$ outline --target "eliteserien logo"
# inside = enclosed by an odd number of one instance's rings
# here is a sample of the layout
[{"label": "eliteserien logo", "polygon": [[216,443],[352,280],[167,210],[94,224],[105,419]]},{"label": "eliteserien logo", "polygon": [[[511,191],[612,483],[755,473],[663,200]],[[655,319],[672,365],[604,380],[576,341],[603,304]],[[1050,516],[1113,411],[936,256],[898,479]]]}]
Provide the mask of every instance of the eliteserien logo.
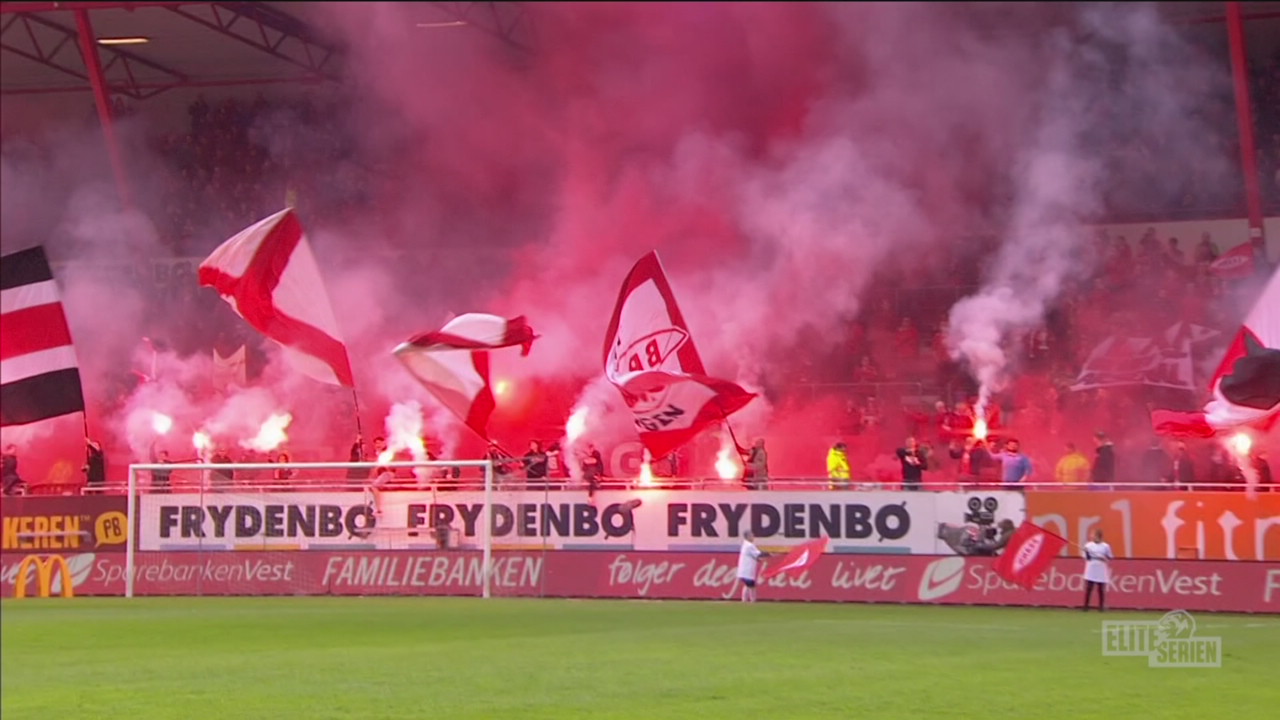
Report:
[{"label": "eliteserien logo", "polygon": [[1178,610],[1167,613],[1157,621],[1103,621],[1102,626],[1102,655],[1107,656],[1147,656],[1149,667],[1216,668],[1222,666],[1221,637],[1195,637],[1196,621],[1187,611]]}]

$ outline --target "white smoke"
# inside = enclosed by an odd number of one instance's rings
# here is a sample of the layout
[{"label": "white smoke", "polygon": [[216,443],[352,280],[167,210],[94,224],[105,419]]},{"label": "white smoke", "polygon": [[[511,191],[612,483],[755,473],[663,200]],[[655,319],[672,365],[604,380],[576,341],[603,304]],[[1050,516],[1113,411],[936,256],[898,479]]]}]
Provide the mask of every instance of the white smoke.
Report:
[{"label": "white smoke", "polygon": [[[1090,238],[1086,224],[1102,210],[1108,161],[1089,141],[1089,133],[1116,123],[1112,100],[1118,95],[1131,103],[1141,122],[1168,138],[1179,138],[1178,151],[1198,157],[1203,153],[1194,134],[1201,124],[1191,118],[1196,103],[1214,82],[1211,72],[1193,62],[1177,63],[1177,58],[1194,56],[1158,18],[1151,7],[1113,8],[1088,9],[1080,16],[1078,29],[1057,31],[1049,37],[1050,63],[1038,102],[1038,127],[1013,171],[1014,193],[1004,238],[979,292],[956,303],[949,317],[948,344],[953,357],[964,362],[979,384],[979,410],[1007,384],[1016,368],[1016,356],[1012,352],[1021,335],[1038,327],[1069,281],[1091,270],[1083,244]],[[1205,154],[1205,173],[1214,172],[1222,160]]]},{"label": "white smoke", "polygon": [[581,418],[581,427],[567,427],[561,442],[564,461],[573,479],[581,479],[581,466],[579,459],[593,443],[603,448],[613,443],[633,439],[635,430],[631,420],[632,416],[626,407],[616,387],[603,376],[598,376],[583,388],[570,413],[570,418]]}]

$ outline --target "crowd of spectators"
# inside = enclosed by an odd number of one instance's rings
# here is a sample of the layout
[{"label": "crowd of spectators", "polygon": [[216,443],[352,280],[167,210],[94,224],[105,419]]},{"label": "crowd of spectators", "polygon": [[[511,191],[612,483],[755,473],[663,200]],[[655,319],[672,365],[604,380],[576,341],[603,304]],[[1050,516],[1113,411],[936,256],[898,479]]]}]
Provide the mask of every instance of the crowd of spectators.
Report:
[{"label": "crowd of spectators", "polygon": [[[1160,237],[1152,227],[1133,240],[1099,231],[1090,247],[1092,273],[1073,280],[1041,326],[1027,330],[1006,347],[1016,378],[993,397],[985,416],[995,431],[1002,422],[1024,438],[1024,446],[1039,468],[1051,469],[1065,441],[1085,447],[1092,429],[1104,428],[1120,447],[1120,475],[1136,479],[1145,475],[1141,460],[1152,439],[1149,411],[1154,407],[1190,409],[1200,399],[1194,391],[1141,385],[1072,390],[1087,357],[1109,336],[1149,338],[1179,324],[1209,337],[1230,338],[1242,313],[1275,267],[1261,246],[1254,245],[1255,274],[1253,278],[1224,279],[1209,269],[1222,250],[1207,232],[1192,244],[1175,237]],[[962,364],[953,359],[948,348],[947,311],[951,303],[922,304],[892,303],[887,296],[846,327],[845,338],[831,351],[820,346],[801,367],[799,380],[836,399],[843,411],[835,431],[848,441],[846,450],[854,467],[865,467],[864,479],[882,481],[896,476],[891,457],[893,443],[907,433],[933,442],[935,479],[954,479],[964,474],[942,457],[970,451],[978,388]],[[1200,471],[1186,475],[1202,482],[1222,482],[1233,458],[1212,443],[1191,444]],[[1199,345],[1197,359],[1212,363],[1208,354],[1222,343]],[[958,434],[932,430],[946,426],[960,429]],[[1053,481],[1053,473],[1041,473],[1036,481]],[[1190,379],[1195,388],[1206,378],[1199,374]]]},{"label": "crowd of spectators", "polygon": [[207,250],[208,238],[223,238],[287,204],[301,207],[314,222],[324,223],[360,207],[369,184],[353,135],[346,129],[338,97],[322,101],[309,97],[270,100],[260,95],[248,103],[231,97],[212,104],[202,97],[188,107],[189,125],[183,132],[161,134],[154,141],[167,173],[161,215],[154,219],[162,236],[172,239],[176,251]]},{"label": "crowd of spectators", "polygon": [[[1040,327],[1025,332],[1012,352],[1019,379],[993,401],[1020,425],[1044,429],[1044,442],[1029,438],[1027,449],[1041,466],[1050,465],[1064,425],[1106,427],[1122,442],[1146,443],[1148,405],[1168,398],[1142,390],[1110,389],[1079,393],[1068,389],[1088,353],[1108,334],[1141,334],[1182,321],[1222,331],[1238,313],[1238,298],[1207,267],[1224,250],[1208,233],[1198,238],[1158,237],[1153,228],[1134,238],[1099,233],[1082,263],[1095,271],[1074,281]],[[796,386],[831,385],[844,409],[837,432],[849,437],[852,464],[874,469],[896,437],[916,429],[934,401],[972,406],[976,388],[966,370],[952,359],[947,345],[947,310],[982,281],[985,252],[998,245],[997,237],[976,237],[957,244],[952,257],[934,258],[925,276],[910,278],[889,272],[865,292],[876,301],[855,318],[850,318],[834,341],[813,328],[788,355],[791,375],[779,378],[778,393],[794,392]],[[157,141],[171,172],[161,225],[183,247],[189,246],[198,224],[202,236],[223,237],[287,202],[294,205],[315,197],[314,212],[332,215],[359,209],[369,178],[357,172],[331,173],[330,167],[359,168],[352,143],[326,121],[328,110],[312,101],[269,102],[260,98],[248,104],[229,99],[212,105],[200,99],[189,108],[190,132],[167,135]],[[208,303],[205,313],[178,312],[175,316],[206,318],[204,326],[182,328],[173,341],[186,351],[213,338],[223,354],[247,341],[237,320],[205,294],[177,299],[179,303]],[[1280,91],[1275,64],[1257,73],[1260,155],[1280,151],[1277,103],[1268,106],[1264,99]],[[1216,199],[1217,182],[1208,191],[1188,185],[1174,196],[1137,198],[1145,212],[1202,207],[1240,195],[1238,187]],[[1116,174],[1118,187],[1143,185],[1141,173]],[[1138,149],[1133,152],[1152,159],[1155,173],[1160,155]],[[1229,111],[1218,124],[1231,127]],[[291,132],[275,132],[284,123]]]},{"label": "crowd of spectators", "polygon": [[[1041,325],[1018,338],[1018,380],[993,400],[1012,426],[1043,428],[1046,442],[1023,441],[1038,467],[1051,467],[1066,425],[1106,429],[1127,446],[1124,461],[1138,473],[1150,404],[1170,398],[1124,389],[1073,392],[1068,389],[1086,356],[1107,334],[1141,334],[1182,321],[1229,333],[1230,318],[1238,317],[1240,297],[1207,270],[1210,262],[1225,250],[1213,237],[1185,238],[1158,237],[1153,230],[1134,238],[1098,234],[1087,262],[1095,271],[1069,288]],[[175,256],[200,254],[217,241],[286,204],[299,205],[316,224],[357,212],[369,201],[365,191],[379,182],[374,169],[363,161],[351,128],[338,121],[340,97],[323,102],[310,97],[269,100],[261,96],[249,101],[199,99],[189,106],[187,127],[152,139],[162,161],[161,191],[148,202],[152,219]],[[867,288],[864,297],[877,298],[865,311],[847,321],[834,339],[815,329],[788,352],[792,374],[778,378],[780,387],[831,385],[844,414],[837,432],[849,438],[850,462],[874,468],[905,434],[920,431],[921,417],[933,417],[933,403],[971,405],[977,388],[947,350],[946,310],[981,282],[983,251],[998,241],[988,236],[954,244],[963,250],[930,266],[931,275],[912,283],[891,274]],[[1168,188],[1151,178],[1168,173],[1167,158],[1178,153],[1148,136],[1136,134],[1118,139],[1108,213],[1174,216],[1187,210],[1239,215],[1241,191],[1238,184],[1189,172],[1177,192],[1134,192],[1143,188]],[[242,325],[217,299],[192,287],[156,308],[152,336],[184,353],[217,348],[225,355],[242,343],[256,352]],[[1280,207],[1280,55],[1253,69],[1254,106],[1263,194],[1271,207]],[[1212,151],[1239,162],[1230,98],[1200,111],[1221,133],[1204,139]],[[201,325],[166,326],[164,317],[203,318]],[[1214,468],[1205,450],[1196,467]],[[134,115],[138,108],[119,106],[117,114]],[[124,381],[115,394],[122,399],[130,389]],[[1260,273],[1272,260],[1259,254]]]}]

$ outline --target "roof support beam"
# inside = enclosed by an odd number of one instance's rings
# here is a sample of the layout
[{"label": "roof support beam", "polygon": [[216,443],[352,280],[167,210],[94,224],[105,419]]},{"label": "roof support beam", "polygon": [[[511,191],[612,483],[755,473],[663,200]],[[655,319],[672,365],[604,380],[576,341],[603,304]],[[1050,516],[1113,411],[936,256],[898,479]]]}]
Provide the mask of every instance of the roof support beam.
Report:
[{"label": "roof support beam", "polygon": [[321,79],[338,80],[336,59],[339,54],[337,50],[313,37],[308,26],[289,15],[272,9],[260,3],[242,2],[175,4],[166,6],[171,12],[274,57],[297,66]]},{"label": "roof support beam", "polygon": [[[79,30],[67,27],[38,15],[27,13],[9,15],[0,25],[0,50],[14,54],[86,83],[65,88],[69,91],[82,91],[93,88],[92,71],[87,65]],[[94,40],[95,58],[105,58],[101,65],[104,86],[109,93],[118,93],[136,100],[142,100],[188,81],[184,74],[120,48],[99,46]],[[139,82],[138,73],[144,70],[161,77],[162,81]],[[77,29],[80,24],[80,14],[88,10],[76,10]],[[78,48],[80,52],[67,52],[67,48]],[[47,88],[58,92],[64,88]],[[7,88],[4,94],[13,94]]]},{"label": "roof support beam", "polygon": [[124,156],[116,135],[112,113],[111,101],[98,54],[98,48],[87,10],[81,9],[74,11],[80,45],[86,68],[88,72],[106,145],[122,206],[127,210],[132,208],[132,196],[124,163]]},{"label": "roof support beam", "polygon": [[0,2],[0,14],[64,11],[121,9],[131,11],[139,8],[156,7],[165,7],[192,4],[205,4],[194,2]]},{"label": "roof support beam", "polygon": [[433,2],[432,5],[438,8],[450,17],[460,22],[465,23],[496,37],[518,50],[528,53],[534,53],[534,37],[533,24],[523,3],[519,2]]},{"label": "roof support beam", "polygon": [[1248,73],[1248,68],[1241,3],[1234,0],[1226,3],[1227,27],[1238,128],[1244,191],[1248,218],[1250,239],[1264,239],[1263,204],[1260,187]]}]

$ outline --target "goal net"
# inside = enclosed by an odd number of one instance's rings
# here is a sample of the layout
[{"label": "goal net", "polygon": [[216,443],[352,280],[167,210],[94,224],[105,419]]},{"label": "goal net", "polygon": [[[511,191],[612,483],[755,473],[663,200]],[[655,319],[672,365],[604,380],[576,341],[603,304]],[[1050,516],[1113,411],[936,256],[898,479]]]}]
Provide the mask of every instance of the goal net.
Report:
[{"label": "goal net", "polygon": [[[123,567],[107,570],[122,575],[125,595],[475,595],[509,594],[508,587],[522,586],[528,594],[536,594],[537,579],[509,569],[518,565],[527,573],[538,569],[529,561],[508,562],[511,551],[503,542],[510,531],[511,490],[496,486],[493,468],[488,460],[343,463],[134,464],[129,467],[127,516],[129,532]],[[513,552],[526,558],[537,544]]]}]

